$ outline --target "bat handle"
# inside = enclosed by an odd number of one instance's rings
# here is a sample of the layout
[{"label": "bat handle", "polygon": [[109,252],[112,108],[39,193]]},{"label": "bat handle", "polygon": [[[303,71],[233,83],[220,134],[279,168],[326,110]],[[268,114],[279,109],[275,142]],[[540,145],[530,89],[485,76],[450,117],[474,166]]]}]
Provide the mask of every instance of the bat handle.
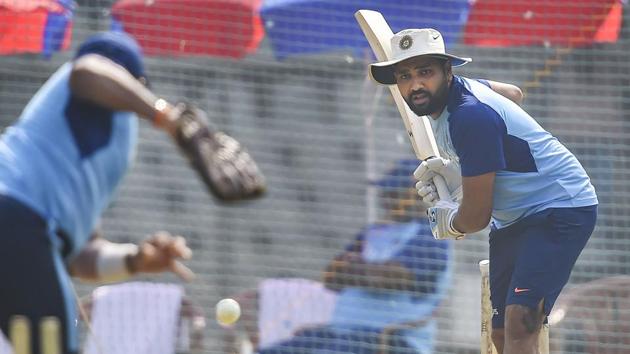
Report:
[{"label": "bat handle", "polygon": [[448,201],[452,201],[452,200],[451,196],[444,179],[441,175],[436,174],[433,178],[433,182],[437,190],[438,196],[440,200]]}]

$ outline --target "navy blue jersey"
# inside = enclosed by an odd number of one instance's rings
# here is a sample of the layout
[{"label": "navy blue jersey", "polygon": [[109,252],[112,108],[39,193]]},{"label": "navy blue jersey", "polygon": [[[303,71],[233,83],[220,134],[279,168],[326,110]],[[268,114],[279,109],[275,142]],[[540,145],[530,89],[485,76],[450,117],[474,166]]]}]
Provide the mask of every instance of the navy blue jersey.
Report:
[{"label": "navy blue jersey", "polygon": [[492,216],[496,227],[501,228],[516,222],[524,217],[549,208],[578,207],[594,205],[598,203],[595,191],[586,172],[573,154],[553,136],[539,125],[531,116],[515,103],[495,92],[481,81],[455,76],[450,89],[447,107],[439,118],[432,123],[438,144],[446,156],[457,159],[461,167],[462,176],[476,176],[491,172],[496,172]]}]

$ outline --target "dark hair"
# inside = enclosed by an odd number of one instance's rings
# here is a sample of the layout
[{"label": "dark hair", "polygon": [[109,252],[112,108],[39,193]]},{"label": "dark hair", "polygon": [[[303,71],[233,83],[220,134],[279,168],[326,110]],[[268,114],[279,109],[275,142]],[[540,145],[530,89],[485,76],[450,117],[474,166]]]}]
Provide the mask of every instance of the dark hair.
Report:
[{"label": "dark hair", "polygon": [[438,60],[443,68],[445,73],[446,73],[447,64],[449,66],[451,66],[451,59],[447,57],[439,56],[432,56],[432,58],[434,58]]}]

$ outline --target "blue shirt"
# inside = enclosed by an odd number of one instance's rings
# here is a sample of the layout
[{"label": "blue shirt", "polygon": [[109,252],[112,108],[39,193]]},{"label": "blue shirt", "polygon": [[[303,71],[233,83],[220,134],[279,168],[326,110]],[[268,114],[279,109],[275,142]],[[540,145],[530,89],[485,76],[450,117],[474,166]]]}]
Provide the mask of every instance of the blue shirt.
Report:
[{"label": "blue shirt", "polygon": [[421,353],[429,353],[435,329],[435,324],[431,316],[445,295],[450,284],[451,274],[451,258],[452,246],[450,241],[435,240],[426,221],[416,220],[406,223],[384,224],[371,225],[356,238],[361,244],[360,252],[364,261],[371,263],[384,263],[392,261],[400,263],[415,275],[418,288],[412,291],[381,290],[358,287],[346,287],[340,291],[330,324],[334,327],[345,328],[362,327],[381,328],[388,326],[426,320],[426,324],[415,329],[403,330],[399,332],[407,341]]},{"label": "blue shirt", "polygon": [[126,112],[114,112],[73,97],[68,86],[72,65],[68,63],[57,70],[29,102],[16,124],[7,129],[0,139],[0,193],[13,197],[28,206],[46,220],[51,230],[62,229],[70,241],[70,255],[75,255],[87,241],[101,214],[108,205],[118,185],[128,169],[133,158],[137,141],[138,123],[136,115]]},{"label": "blue shirt", "polygon": [[501,228],[514,223],[526,216],[550,208],[591,206],[598,203],[595,191],[586,172],[574,155],[552,135],[541,127],[535,120],[518,105],[497,93],[480,81],[454,76],[449,93],[447,108],[439,119],[448,119],[449,138],[460,162],[462,176],[476,176],[491,172],[496,172],[494,188],[493,209],[492,217],[496,227]]}]

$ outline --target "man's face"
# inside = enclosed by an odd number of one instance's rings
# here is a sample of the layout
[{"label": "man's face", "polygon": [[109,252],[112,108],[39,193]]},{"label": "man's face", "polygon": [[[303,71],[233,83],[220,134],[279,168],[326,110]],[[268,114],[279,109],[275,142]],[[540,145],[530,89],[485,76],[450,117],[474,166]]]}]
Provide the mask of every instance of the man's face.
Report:
[{"label": "man's face", "polygon": [[435,119],[442,111],[446,104],[448,96],[448,90],[452,76],[450,64],[445,64],[444,59],[422,56],[408,59],[396,65],[394,74],[397,82],[397,85],[403,97],[413,112],[418,116],[433,115]]}]

